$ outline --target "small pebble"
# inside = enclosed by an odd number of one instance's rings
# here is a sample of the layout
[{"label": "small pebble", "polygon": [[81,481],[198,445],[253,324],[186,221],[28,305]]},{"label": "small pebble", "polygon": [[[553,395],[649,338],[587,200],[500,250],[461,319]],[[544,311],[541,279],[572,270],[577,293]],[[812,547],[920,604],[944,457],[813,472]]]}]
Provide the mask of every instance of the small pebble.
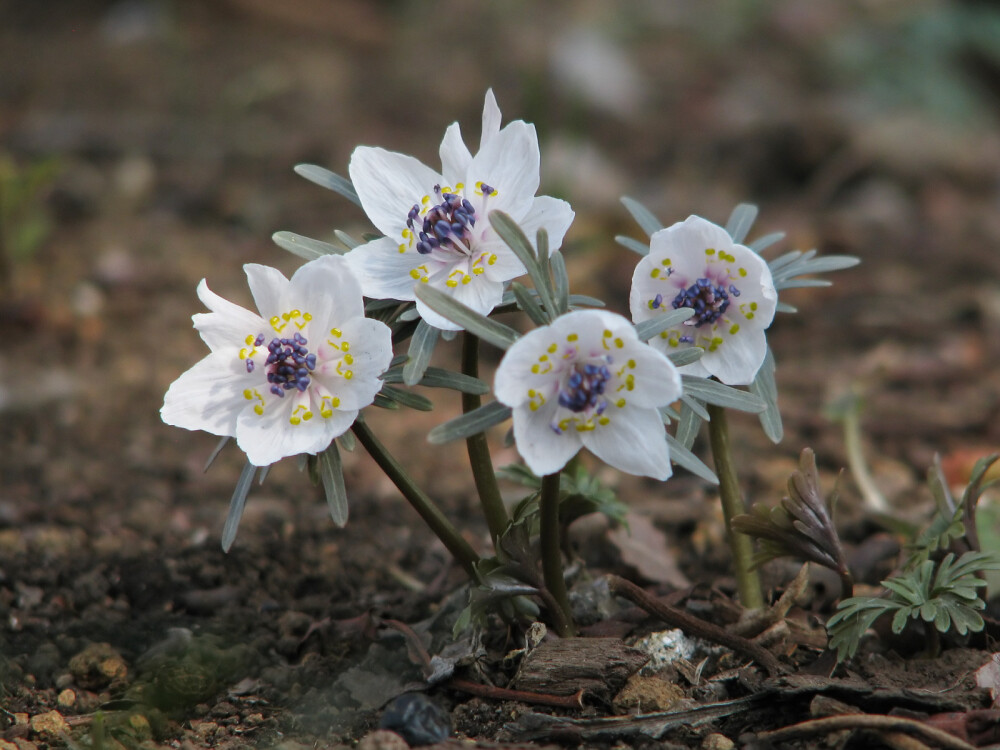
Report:
[{"label": "small pebble", "polygon": [[733,750],[735,743],[730,739],[724,735],[719,733],[713,733],[706,736],[703,740],[701,746],[702,750]]},{"label": "small pebble", "polygon": [[30,717],[30,726],[32,731],[43,738],[54,739],[59,738],[62,733],[67,733],[71,730],[68,724],[60,713],[54,710]]},{"label": "small pebble", "polygon": [[388,729],[399,734],[410,746],[418,746],[432,744],[445,740],[451,733],[451,722],[449,714],[422,693],[404,693],[392,701],[383,714],[379,724],[380,729]]},{"label": "small pebble", "polygon": [[381,729],[371,732],[361,739],[358,746],[358,750],[408,750],[409,746],[403,738],[398,734],[392,731]]},{"label": "small pebble", "polygon": [[75,692],[71,689],[65,689],[60,692],[57,699],[58,705],[63,708],[68,708],[75,705],[77,697]]}]

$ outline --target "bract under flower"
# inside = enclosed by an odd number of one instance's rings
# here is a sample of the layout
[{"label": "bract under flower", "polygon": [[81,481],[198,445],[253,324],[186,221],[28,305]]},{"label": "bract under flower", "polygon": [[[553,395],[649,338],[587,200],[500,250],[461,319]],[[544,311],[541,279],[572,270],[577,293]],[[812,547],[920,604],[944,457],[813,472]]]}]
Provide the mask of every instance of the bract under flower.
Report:
[{"label": "bract under flower", "polygon": [[352,425],[360,409],[371,403],[383,384],[379,376],[388,368],[392,355],[390,329],[383,323],[365,318],[360,286],[342,257],[328,255],[305,264],[288,280],[276,269],[252,263],[244,266],[259,315],[215,295],[202,280],[197,295],[212,312],[193,315],[194,325],[212,352],[173,383],[166,394],[160,417],[168,424],[235,438],[251,463],[263,467],[289,455],[320,452]]},{"label": "bract under flower", "polygon": [[695,315],[676,327],[665,331],[650,341],[651,345],[666,353],[690,346],[702,347],[706,354],[699,360],[680,369],[686,374],[717,378],[728,385],[744,385],[752,382],[766,355],[765,331],[775,315],[777,296],[768,267],[763,259],[749,248],[735,243],[724,229],[696,215],[652,234],[649,254],[638,263],[633,276],[630,304],[633,320],[638,323],[680,307],[693,308]]},{"label": "bract under flower", "polygon": [[663,422],[657,408],[675,401],[682,393],[679,372],[664,355],[639,340],[628,319],[613,313],[593,309],[566,313],[549,325],[532,331],[516,341],[505,354],[495,376],[496,399],[513,409],[514,436],[517,448],[530,469],[539,476],[558,472],[583,446],[609,464],[629,473],[665,479],[672,473]]},{"label": "bract under flower", "polygon": [[[487,314],[500,302],[506,282],[527,272],[525,267],[494,231],[488,219],[489,211],[502,210],[519,223],[532,242],[539,227],[547,230],[550,250],[558,249],[575,214],[565,201],[535,194],[539,184],[539,151],[534,126],[517,120],[500,129],[500,113],[491,90],[486,95],[479,152],[474,157],[464,143],[457,122],[448,128],[440,148],[442,172],[437,172],[412,157],[372,147],[357,147],[349,165],[350,176],[369,219],[385,236],[355,248],[345,256],[361,282],[365,296],[382,299],[415,300],[414,284],[425,283],[449,294],[480,314]],[[418,313],[431,325],[447,331],[460,328],[417,300]]]}]

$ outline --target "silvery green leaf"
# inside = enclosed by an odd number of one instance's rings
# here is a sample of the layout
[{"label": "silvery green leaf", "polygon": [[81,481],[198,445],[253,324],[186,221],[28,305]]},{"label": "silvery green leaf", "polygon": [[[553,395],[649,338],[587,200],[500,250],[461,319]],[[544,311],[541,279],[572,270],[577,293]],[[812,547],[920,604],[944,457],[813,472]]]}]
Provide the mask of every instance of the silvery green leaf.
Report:
[{"label": "silvery green leaf", "polygon": [[308,261],[330,254],[343,254],[342,250],[331,244],[287,231],[280,231],[272,234],[272,240],[280,247],[291,253]]},{"label": "silvery green leaf", "polygon": [[616,235],[614,239],[619,244],[629,250],[643,257],[649,254],[650,250],[649,245],[641,242],[630,237],[622,235]]},{"label": "silvery green leaf", "polygon": [[700,347],[691,346],[671,352],[666,355],[676,367],[682,367],[697,361],[704,355],[704,349]]},{"label": "silvery green leaf", "polygon": [[719,483],[718,478],[712,470],[694,454],[685,447],[679,440],[667,433],[666,437],[669,447],[671,460],[676,464],[686,469],[693,474],[715,485]]},{"label": "silvery green leaf", "polygon": [[267,466],[259,467],[258,475],[257,480],[259,485],[263,485],[266,478],[270,471],[271,466],[269,465]]},{"label": "silvery green leaf", "polygon": [[682,375],[683,393],[696,398],[700,401],[722,407],[750,413],[761,413],[768,405],[759,397],[751,393],[731,387],[717,381],[696,376]]},{"label": "silvery green leaf", "polygon": [[682,401],[676,434],[677,442],[687,449],[691,448],[698,434],[703,419],[692,409],[686,401]]},{"label": "silvery green leaf", "polygon": [[428,367],[418,384],[427,387],[447,388],[461,392],[476,395],[483,395],[489,392],[490,388],[487,383],[479,379],[465,374],[434,367]]},{"label": "silvery green leaf", "polygon": [[692,411],[703,421],[710,421],[710,416],[703,403],[696,398],[687,393],[682,392],[681,398],[682,404]]},{"label": "silvery green leaf", "polygon": [[792,278],[774,284],[775,289],[779,291],[784,289],[795,288],[818,287],[831,287],[833,282],[825,279],[812,279]]},{"label": "silvery green leaf", "polygon": [[763,236],[755,240],[748,245],[750,249],[758,253],[780,241],[785,238],[785,232],[778,231]]},{"label": "silvery green leaf", "polygon": [[777,388],[775,380],[775,361],[770,348],[768,348],[764,361],[750,386],[750,391],[761,398],[766,405],[765,410],[759,414],[759,419],[765,433],[772,442],[776,444],[783,439],[783,429],[781,417],[777,402]]},{"label": "silvery green leaf", "polygon": [[331,171],[319,166],[310,164],[298,164],[294,168],[295,173],[320,186],[334,191],[361,207],[361,203],[353,184],[347,179]]},{"label": "silvery green leaf", "polygon": [[651,236],[657,231],[663,228],[663,224],[659,220],[651,211],[638,201],[627,196],[623,196],[620,200],[624,206],[647,235]]},{"label": "silvery green leaf", "polygon": [[732,238],[735,243],[742,244],[754,222],[758,214],[758,206],[746,203],[741,203],[736,206],[732,212],[728,220],[725,228]]},{"label": "silvery green leaf", "polygon": [[419,319],[420,317],[419,313],[415,307],[403,311],[397,318],[402,322],[409,322],[414,321]]},{"label": "silvery green leaf", "polygon": [[543,228],[539,228],[536,233],[536,241],[535,245],[537,257],[542,276],[546,279],[546,286],[551,289],[550,260],[547,230]]},{"label": "silvery green leaf", "polygon": [[535,250],[519,225],[507,214],[501,211],[493,211],[488,214],[490,222],[496,232],[514,253],[526,268],[550,322],[558,315],[551,288],[551,280],[547,273],[548,259],[542,260],[535,254]]},{"label": "silvery green leaf", "polygon": [[420,411],[431,411],[433,408],[433,403],[427,397],[386,384],[384,384],[379,394],[401,405]]},{"label": "silvery green leaf", "polygon": [[412,337],[408,351],[409,359],[403,367],[403,382],[407,385],[413,386],[421,380],[427,368],[439,336],[439,329],[431,326],[421,319],[418,323]]},{"label": "silvery green leaf", "polygon": [[334,440],[327,449],[318,455],[318,467],[332,520],[339,527],[344,527],[348,519],[348,500],[344,481],[342,464],[338,448]]},{"label": "silvery green leaf", "polygon": [[768,267],[772,274],[772,277],[797,259],[803,255],[802,251],[796,250],[792,250],[768,262]]},{"label": "silvery green leaf", "polygon": [[203,471],[207,472],[218,456],[231,439],[229,436],[223,436],[218,442],[206,461]]},{"label": "silvery green leaf", "polygon": [[248,461],[243,467],[232,496],[229,509],[223,530],[221,542],[223,551],[228,552],[235,539],[240,521],[244,511],[247,496],[252,484],[257,467]]},{"label": "silvery green leaf", "polygon": [[418,298],[439,314],[485,341],[504,351],[518,338],[517,332],[500,322],[487,318],[446,294],[426,284],[416,284],[415,293]]},{"label": "silvery green leaf", "polygon": [[339,229],[335,229],[334,234],[338,240],[349,249],[353,249],[361,245],[362,243],[356,240],[349,234]]},{"label": "silvery green leaf", "polygon": [[569,279],[564,258],[560,252],[557,250],[550,255],[550,265],[554,284],[555,302],[557,306],[557,313],[561,315],[567,312],[569,308]]},{"label": "silvery green leaf", "polygon": [[354,433],[349,430],[340,435],[336,440],[345,451],[352,452],[356,449],[356,439]]},{"label": "silvery green leaf", "polygon": [[545,326],[550,322],[548,318],[536,301],[534,296],[528,289],[518,282],[511,283],[511,288],[518,305],[523,310],[536,326]]},{"label": "silvery green leaf", "polygon": [[799,310],[790,304],[779,301],[776,305],[776,312],[795,313]]},{"label": "silvery green leaf", "polygon": [[678,420],[680,416],[679,412],[672,406],[665,406],[657,407],[665,423],[669,424],[673,420]]},{"label": "silvery green leaf", "polygon": [[577,294],[571,294],[568,299],[570,308],[575,309],[579,307],[600,308],[604,308],[605,304],[602,300],[587,295]]},{"label": "silvery green leaf", "polygon": [[375,394],[372,404],[379,408],[383,408],[389,410],[397,410],[400,408],[400,404],[396,401],[380,392]]},{"label": "silvery green leaf", "polygon": [[[490,389],[487,383],[475,377],[435,367],[428,367],[425,371],[423,377],[416,385],[427,387],[447,388],[461,392],[476,395],[482,395],[488,393]],[[382,378],[385,383],[397,384],[404,382],[403,367],[395,366],[383,373]]]},{"label": "silvery green leaf", "polygon": [[365,307],[366,314],[373,312],[397,307],[404,303],[397,300],[387,299],[373,299],[366,302]]},{"label": "silvery green leaf", "polygon": [[491,427],[508,419],[512,413],[512,409],[497,401],[493,401],[442,424],[432,429],[428,435],[428,441],[434,444],[442,444],[456,440],[463,439],[485,431]]},{"label": "silvery green leaf", "polygon": [[695,312],[692,308],[682,307],[662,314],[635,325],[638,338],[643,341],[647,341],[663,332],[680,324],[693,316]]}]

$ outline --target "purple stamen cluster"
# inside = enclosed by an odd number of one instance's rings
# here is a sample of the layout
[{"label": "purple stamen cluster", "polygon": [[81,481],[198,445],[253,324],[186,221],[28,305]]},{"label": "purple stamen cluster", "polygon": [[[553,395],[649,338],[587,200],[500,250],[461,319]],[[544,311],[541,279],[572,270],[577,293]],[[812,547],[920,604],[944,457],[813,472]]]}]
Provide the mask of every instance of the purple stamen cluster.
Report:
[{"label": "purple stamen cluster", "polygon": [[713,284],[708,278],[700,278],[692,285],[678,293],[671,304],[675,310],[684,307],[695,310],[695,315],[684,323],[688,325],[699,326],[716,322],[726,311],[730,303],[729,295],[739,296],[739,291],[731,285],[728,292],[721,284]]},{"label": "purple stamen cluster", "polygon": [[[268,354],[265,364],[268,368],[267,380],[271,385],[270,392],[282,398],[285,391],[293,389],[304,392],[312,382],[309,373],[315,369],[317,361],[316,354],[310,353],[306,345],[309,341],[298,332],[295,332],[292,338],[273,338],[267,346]],[[254,343],[255,347],[264,343],[264,335],[260,333]],[[247,359],[247,372],[253,372],[253,361]]]},{"label": "purple stamen cluster", "polygon": [[611,377],[611,372],[607,365],[587,364],[581,366],[577,364],[561,389],[558,396],[559,405],[577,413],[593,409],[598,416],[602,413],[608,404],[602,397],[608,381]]},{"label": "purple stamen cluster", "polygon": [[[441,191],[440,186],[435,186],[435,192],[442,201],[430,209],[424,217],[416,246],[417,251],[422,254],[428,254],[441,247],[462,252],[468,252],[471,238],[471,231],[476,222],[476,212],[470,201],[456,194]],[[408,213],[407,227],[414,232],[420,211],[419,205],[414,205]],[[483,194],[488,196],[494,192],[489,186],[482,185]]]}]

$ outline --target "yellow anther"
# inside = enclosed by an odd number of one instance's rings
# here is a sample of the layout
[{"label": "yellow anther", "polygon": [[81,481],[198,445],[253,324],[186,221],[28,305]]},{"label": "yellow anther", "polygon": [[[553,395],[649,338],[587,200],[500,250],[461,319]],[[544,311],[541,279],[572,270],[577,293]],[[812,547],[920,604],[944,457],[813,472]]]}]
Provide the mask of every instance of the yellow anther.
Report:
[{"label": "yellow anther", "polygon": [[650,276],[654,279],[659,278],[660,273],[660,269],[655,267],[650,271]]},{"label": "yellow anther", "polygon": [[258,404],[253,407],[254,412],[258,415],[262,415],[264,410],[262,404]]},{"label": "yellow anther", "polygon": [[633,369],[637,366],[636,361],[633,359],[629,359],[626,364],[627,368]]},{"label": "yellow anther", "polygon": [[349,354],[348,354],[344,356],[344,361],[349,365],[353,364],[354,360],[353,356]]},{"label": "yellow anther", "polygon": [[242,348],[239,352],[239,358],[242,360],[247,358],[248,354],[248,350],[246,348]]},{"label": "yellow anther", "polygon": [[610,422],[610,418],[606,416],[601,416],[598,421],[601,426],[605,426],[609,424]]},{"label": "yellow anther", "polygon": [[[346,352],[350,350],[351,345],[349,341],[343,341],[340,347],[342,351]],[[350,362],[347,363],[350,364]]]},{"label": "yellow anther", "polygon": [[547,348],[547,352],[551,354],[556,352],[558,348],[557,343],[553,343]]},{"label": "yellow anther", "polygon": [[619,398],[615,403],[616,407],[621,408],[623,408],[626,404],[626,399],[624,398]]},{"label": "yellow anther", "polygon": [[243,395],[246,400],[252,400],[253,398],[253,393],[250,389],[246,389],[243,391]]},{"label": "yellow anther", "polygon": [[708,256],[714,255],[717,251],[713,248],[707,248],[704,253]]},{"label": "yellow anther", "polygon": [[742,267],[738,269],[738,272],[741,277],[746,277],[747,275],[747,270]]},{"label": "yellow anther", "polygon": [[[420,272],[416,269],[412,269],[409,273],[409,274],[414,280],[418,280],[420,277]],[[402,245],[401,247],[401,252],[402,250]]]},{"label": "yellow anther", "polygon": [[570,342],[574,342],[578,340],[578,334],[574,333],[572,333],[567,336],[567,341]]},{"label": "yellow anther", "polygon": [[619,348],[623,348],[624,346],[624,341],[620,338],[615,338],[614,341],[616,347]]},{"label": "yellow anther", "polygon": [[421,198],[421,203],[425,205],[429,203],[430,201],[430,195],[426,195]]},{"label": "yellow anther", "polygon": [[490,265],[494,265],[498,259],[498,255],[492,253],[488,256],[487,260],[487,264]]},{"label": "yellow anther", "polygon": [[343,335],[341,329],[335,328],[331,328],[330,332],[334,337],[339,338]]},{"label": "yellow anther", "polygon": [[480,275],[484,273],[484,269],[480,267],[475,267],[473,270],[473,274],[478,275]]},{"label": "yellow anther", "polygon": [[250,334],[246,337],[245,342],[248,346],[252,346],[255,339],[255,336],[252,334]]},{"label": "yellow anther", "polygon": [[453,279],[449,279],[445,282],[448,287],[453,288],[457,287],[459,283],[455,280]]},{"label": "yellow anther", "polygon": [[665,267],[669,267],[672,266],[672,261],[670,258],[666,258],[661,261],[661,265]]},{"label": "yellow anther", "polygon": [[730,335],[734,335],[737,334],[740,329],[740,328],[739,324],[733,324],[729,330]]}]

